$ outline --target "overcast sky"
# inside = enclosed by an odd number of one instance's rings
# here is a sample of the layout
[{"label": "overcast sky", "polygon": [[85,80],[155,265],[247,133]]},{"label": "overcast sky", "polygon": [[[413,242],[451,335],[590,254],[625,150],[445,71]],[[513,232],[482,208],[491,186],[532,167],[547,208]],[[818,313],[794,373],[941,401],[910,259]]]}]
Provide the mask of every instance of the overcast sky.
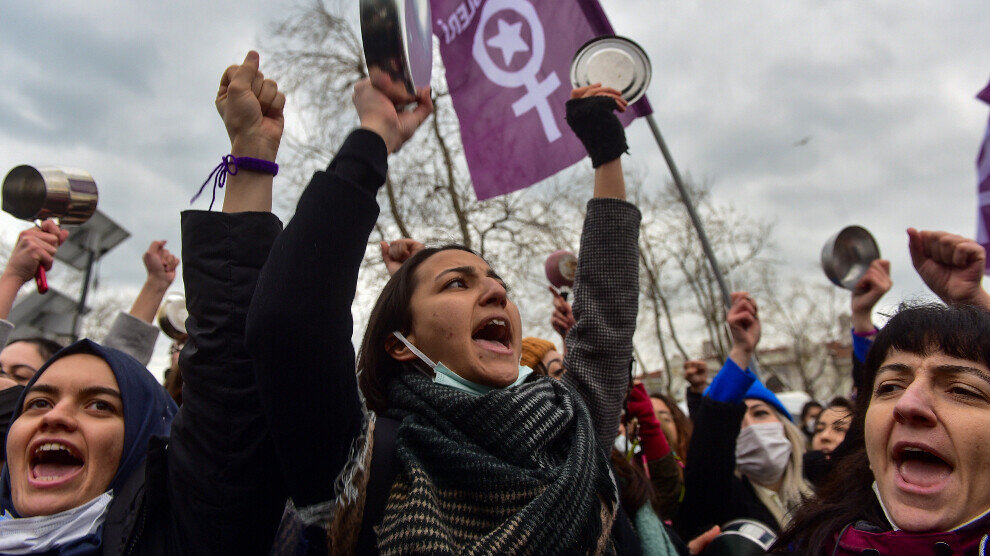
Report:
[{"label": "overcast sky", "polygon": [[[990,13],[985,0],[905,3],[804,0],[731,2],[663,2],[655,0],[606,0],[602,3],[617,32],[641,43],[652,58],[654,77],[649,93],[660,126],[681,169],[712,180],[715,199],[776,223],[775,237],[786,272],[824,281],[817,262],[824,239],[848,224],[861,224],[874,232],[884,256],[892,260],[895,289],[884,301],[889,304],[925,292],[907,257],[905,227],[943,229],[969,236],[975,235],[975,156],[987,122],[988,107],[973,98],[990,77]],[[179,213],[229,145],[212,103],[221,70],[264,42],[269,26],[295,4],[278,0],[135,2],[6,0],[0,9],[0,172],[22,163],[74,165],[91,171],[101,188],[100,209],[132,233],[133,237],[108,255],[101,267],[102,288],[136,292],[144,277],[139,257],[152,239],[164,239],[179,250]],[[631,159],[659,182],[668,176],[644,122],[630,126]],[[11,237],[26,225],[0,213],[0,231]],[[167,343],[161,339],[151,368],[165,366]],[[205,209],[209,195],[195,206]],[[293,126],[290,97],[288,119]]]}]

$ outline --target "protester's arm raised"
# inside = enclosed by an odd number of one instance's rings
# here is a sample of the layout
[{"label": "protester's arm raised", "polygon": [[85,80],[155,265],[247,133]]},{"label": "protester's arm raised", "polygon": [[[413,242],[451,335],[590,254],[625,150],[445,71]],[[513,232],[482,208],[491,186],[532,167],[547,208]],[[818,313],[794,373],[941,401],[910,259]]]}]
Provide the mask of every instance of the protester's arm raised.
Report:
[{"label": "protester's arm raised", "polygon": [[147,274],[146,280],[128,313],[118,313],[103,341],[104,345],[115,348],[131,355],[145,366],[149,364],[160,329],[153,323],[165,293],[174,280],[180,260],[165,248],[165,241],[153,241],[142,258]]},{"label": "protester's arm raised", "polygon": [[589,408],[601,449],[607,453],[617,433],[622,406],[627,392],[632,354],[632,340],[638,309],[638,291],[639,261],[638,240],[641,215],[636,207],[624,201],[625,189],[618,157],[626,150],[624,132],[612,110],[624,108],[624,102],[616,98],[618,92],[595,85],[589,88],[575,89],[568,104],[568,123],[585,145],[596,168],[594,198],[589,201],[581,240],[573,308],[575,323],[567,333],[564,380],[572,384],[583,397]]},{"label": "protester's arm raised", "polygon": [[872,320],[872,310],[881,297],[892,288],[892,282],[890,276],[890,261],[878,259],[872,262],[863,277],[858,283],[851,294],[851,318],[854,332],[863,333],[868,333],[875,330]]},{"label": "protester's arm raised", "polygon": [[926,285],[947,304],[968,304],[990,310],[990,295],[982,287],[982,280],[986,262],[986,253],[982,246],[970,239],[958,235],[937,231],[919,231],[910,227],[907,232],[909,237],[909,249],[914,266]]},{"label": "protester's arm raised", "polygon": [[69,232],[61,229],[51,220],[46,220],[40,227],[34,226],[21,232],[0,278],[0,319],[7,319],[17,294],[24,283],[33,280],[39,266],[51,270],[57,248],[68,238]]},{"label": "protester's arm raised", "polygon": [[[262,267],[282,225],[270,212],[271,176],[238,171],[243,180],[228,183],[223,212],[185,211],[182,216],[184,279],[189,317],[186,322],[189,339],[179,358],[184,380],[183,404],[172,425],[168,448],[168,484],[172,518],[183,544],[178,553],[263,554],[272,541],[285,504],[286,492],[275,457],[268,421],[262,408],[252,361],[245,347],[246,314]],[[250,86],[260,77],[258,53],[250,52],[242,64],[225,71],[217,105],[229,134],[235,156],[240,144],[266,145],[267,151],[252,150],[250,155],[274,157],[283,128],[271,123],[281,119],[281,106],[263,106],[264,85],[256,94]],[[233,101],[236,91],[246,92]],[[225,83],[230,94],[224,98]]]},{"label": "protester's arm raised", "polygon": [[317,172],[301,196],[292,220],[277,240],[260,279],[250,310],[247,332],[250,349],[256,361],[259,385],[269,418],[285,482],[295,505],[302,508],[334,499],[333,481],[347,461],[353,440],[360,434],[363,415],[357,389],[351,308],[356,289],[358,274],[370,234],[380,212],[375,195],[385,179],[388,153],[400,147],[431,111],[428,89],[420,92],[418,109],[398,114],[389,100],[366,80],[356,84],[353,99],[363,128],[350,133],[326,171]]}]

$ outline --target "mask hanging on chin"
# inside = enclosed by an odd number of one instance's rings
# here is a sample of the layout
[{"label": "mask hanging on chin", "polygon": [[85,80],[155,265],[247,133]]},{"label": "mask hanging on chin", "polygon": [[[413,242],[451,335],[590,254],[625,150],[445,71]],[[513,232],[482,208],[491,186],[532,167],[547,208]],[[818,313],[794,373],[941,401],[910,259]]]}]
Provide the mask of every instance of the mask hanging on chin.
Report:
[{"label": "mask hanging on chin", "polygon": [[760,485],[770,485],[778,481],[782,477],[791,454],[792,448],[790,442],[784,432],[783,423],[762,423],[751,425],[741,430],[736,442],[736,464],[739,471]]},{"label": "mask hanging on chin", "polygon": [[[402,333],[394,330],[393,335],[398,339],[414,354],[434,371],[433,382],[454,388],[476,396],[480,396],[497,389],[471,381],[460,376],[440,362],[435,363],[408,341]],[[532,373],[532,369],[520,365],[518,378],[505,388],[516,386],[522,383]]]}]

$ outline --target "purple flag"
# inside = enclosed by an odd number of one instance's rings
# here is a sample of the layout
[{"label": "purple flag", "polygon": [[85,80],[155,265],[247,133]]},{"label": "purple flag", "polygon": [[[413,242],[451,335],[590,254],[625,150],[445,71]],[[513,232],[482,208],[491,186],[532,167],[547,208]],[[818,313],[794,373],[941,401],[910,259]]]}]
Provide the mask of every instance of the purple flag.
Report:
[{"label": "purple flag", "polygon": [[[577,50],[591,38],[614,33],[597,0],[431,0],[431,8],[452,101],[460,123],[462,142],[477,198],[483,200],[527,187],[581,160],[586,154],[582,145],[569,129],[564,119],[565,105],[570,93],[570,63]],[[619,117],[624,125],[653,111],[644,97]]]},{"label": "purple flag", "polygon": [[[987,234],[990,227],[990,121],[988,121],[988,127],[980,148],[976,163],[977,169],[978,193],[977,240],[990,254],[990,235]],[[990,105],[990,83],[976,97]],[[990,274],[990,259],[988,259],[984,274]]]}]

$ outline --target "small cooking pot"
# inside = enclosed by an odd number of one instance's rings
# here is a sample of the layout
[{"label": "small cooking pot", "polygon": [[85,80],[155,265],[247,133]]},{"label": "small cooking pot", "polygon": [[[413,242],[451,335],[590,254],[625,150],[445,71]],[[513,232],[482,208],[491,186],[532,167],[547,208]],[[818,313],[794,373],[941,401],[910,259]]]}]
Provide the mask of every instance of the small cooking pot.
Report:
[{"label": "small cooking pot", "polygon": [[[22,165],[12,169],[4,179],[0,193],[2,200],[2,210],[20,219],[35,222],[51,218],[56,220],[60,225],[76,225],[84,223],[95,213],[98,201],[98,189],[92,176],[87,171],[60,167],[37,167]],[[48,290],[45,268],[39,265],[35,276],[38,292],[44,295]]]},{"label": "small cooking pot", "polygon": [[20,219],[29,221],[42,220],[51,218],[59,220],[60,225],[73,225],[85,223],[96,210],[98,201],[98,190],[92,175],[82,170],[57,167],[37,167],[22,165],[14,168],[7,174],[2,185],[2,209]]},{"label": "small cooking pot", "polygon": [[360,0],[360,18],[363,47],[369,75],[373,85],[384,93],[397,105],[407,104],[415,101],[418,88],[429,86],[432,72],[432,26],[429,0]]},{"label": "small cooking pot", "polygon": [[720,534],[700,553],[704,556],[754,556],[767,554],[771,545],[775,542],[777,537],[771,529],[759,521],[748,519],[737,519],[729,522],[722,526]]},{"label": "small cooking pot", "polygon": [[872,261],[880,258],[880,251],[874,238],[865,228],[858,226],[848,226],[829,238],[823,247],[821,255],[821,264],[826,275],[834,284],[849,290],[853,290],[866,273]]},{"label": "small cooking pot", "polygon": [[174,340],[184,341],[188,337],[185,323],[188,313],[183,295],[177,293],[170,294],[162,304],[157,315],[157,321],[161,330],[170,338]]},{"label": "small cooking pot", "polygon": [[545,269],[546,275],[550,284],[559,289],[572,287],[576,278],[577,258],[572,252],[564,250],[558,250],[547,257],[545,264]]}]

